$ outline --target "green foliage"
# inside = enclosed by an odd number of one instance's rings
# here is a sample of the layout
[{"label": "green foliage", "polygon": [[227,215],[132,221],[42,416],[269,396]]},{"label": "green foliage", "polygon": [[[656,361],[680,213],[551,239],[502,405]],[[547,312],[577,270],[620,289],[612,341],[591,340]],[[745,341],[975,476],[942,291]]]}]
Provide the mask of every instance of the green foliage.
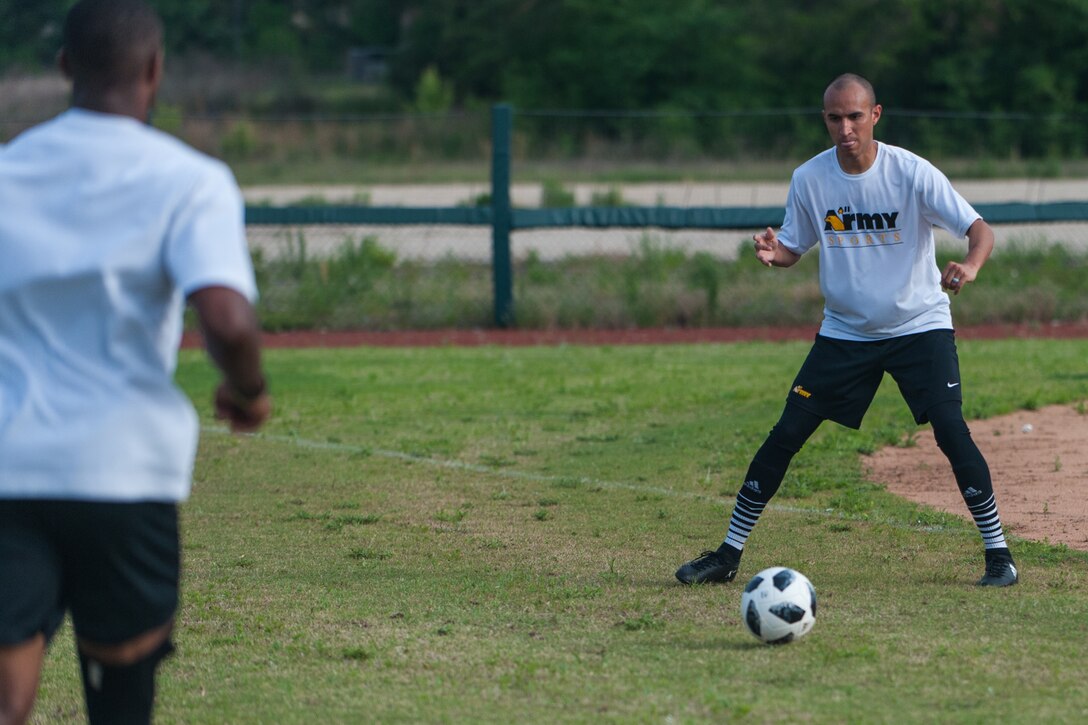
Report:
[{"label": "green foliage", "polygon": [[424,114],[446,113],[452,108],[454,99],[454,91],[452,86],[441,78],[435,66],[429,66],[423,71],[415,88],[413,109]]},{"label": "green foliage", "polygon": [[575,206],[575,195],[560,183],[554,179],[547,179],[542,182],[541,189],[541,197],[540,206],[544,208],[567,208]]},{"label": "green foliage", "polygon": [[[255,267],[263,292],[259,309],[265,326],[270,330],[299,327],[325,328],[381,326],[383,318],[374,308],[372,293],[379,280],[388,280],[396,262],[395,254],[381,247],[370,237],[357,241],[346,239],[337,254],[328,259],[308,259],[305,237],[300,233],[296,242],[282,260],[266,261],[261,257],[255,258]],[[394,305],[396,300],[385,300]]]},{"label": "green foliage", "polygon": [[605,190],[597,190],[592,193],[589,205],[597,207],[621,207],[627,205],[622,196],[622,192],[618,187],[612,186]]},{"label": "green foliage", "polygon": [[288,61],[290,65],[302,65],[304,56],[300,51],[304,35],[305,21],[301,24],[292,17],[293,9],[287,3],[257,2],[250,5],[247,18],[248,30],[245,36],[245,43],[248,54],[255,58],[274,58],[281,61]]},{"label": "green foliage", "polygon": [[717,312],[719,305],[719,292],[721,283],[720,272],[720,262],[708,253],[704,252],[698,252],[692,257],[688,278],[691,287],[702,290],[706,294],[704,324],[713,325],[717,316]]},{"label": "green foliage", "polygon": [[481,192],[468,199],[458,203],[458,207],[489,207],[492,205],[490,192]]},{"label": "green foliage", "polygon": [[63,0],[39,0],[35,2],[0,2],[0,75],[7,70],[21,67],[31,69],[49,66],[55,62],[55,54],[60,45],[60,25],[58,21],[62,17],[69,4]]},{"label": "green foliage", "polygon": [[[535,249],[514,265],[515,309],[518,326],[525,329],[794,325],[819,325],[824,303],[818,280],[818,254],[808,254],[790,270],[766,270],[751,258],[745,243],[739,258],[727,260],[702,252],[689,254],[646,232],[633,241],[631,253],[622,257],[574,256],[545,261]],[[488,264],[448,258],[434,262],[401,259],[371,238],[345,241],[337,253],[321,260],[310,257],[304,234],[292,238],[284,255],[272,260],[256,254],[255,265],[262,294],[258,308],[265,327],[271,330],[306,328],[337,329],[392,329],[473,328],[487,325],[491,317],[491,270]],[[1088,255],[1058,244],[1008,245],[990,259],[976,282],[951,300],[956,324],[1023,323],[1048,324],[1053,321],[1078,321],[1088,318]],[[940,265],[958,255],[942,250]]]},{"label": "green foliage", "polygon": [[[184,0],[156,0],[164,21],[170,59],[210,58],[218,81],[231,69],[272,69],[275,75],[257,91],[241,88],[232,100],[242,109],[341,112],[345,104],[318,93],[311,76],[342,75],[349,49],[374,46],[388,51],[389,84],[398,96],[380,99],[381,110],[409,107],[431,114],[505,99],[524,109],[583,109],[639,112],[637,118],[597,115],[579,122],[542,116],[525,125],[536,142],[579,156],[603,143],[635,148],[653,158],[803,156],[827,143],[816,115],[824,86],[842,71],[856,71],[872,79],[887,112],[881,131],[885,139],[935,157],[1056,160],[1088,152],[1088,131],[1080,120],[1088,106],[1087,4],[1082,0],[964,0],[897,0],[876,4],[871,0],[842,0],[834,8],[791,0],[727,3],[704,0],[648,0],[456,1],[314,0],[298,3],[257,0],[213,3]],[[37,72],[52,65],[66,1],[0,3],[0,73],[21,68]],[[793,117],[771,120],[760,114],[768,109],[792,109]],[[924,109],[945,113],[934,119],[917,120],[908,113]],[[254,104],[254,96],[274,96],[274,105]],[[186,112],[206,112],[200,100]]]},{"label": "green foliage", "polygon": [[180,106],[173,104],[165,103],[161,101],[157,103],[152,115],[152,123],[155,128],[178,137],[182,137],[184,125],[184,113]]},{"label": "green foliage", "polygon": [[520,106],[553,108],[642,109],[678,105],[693,109],[692,102],[698,99],[698,107],[722,107],[742,98],[738,92],[746,74],[743,58],[754,38],[736,31],[743,26],[745,11],[695,0],[664,4],[650,0],[629,0],[619,3],[602,3],[585,0],[562,0],[552,3],[541,3],[529,13],[506,10],[509,25],[503,25],[507,38],[497,37],[509,59],[505,74],[506,96]]},{"label": "green foliage", "polygon": [[[982,271],[978,280],[962,294],[952,298],[954,318],[961,324],[1012,322],[1046,324],[1054,320],[1088,320],[1088,255],[1061,244],[1044,242],[1008,245],[992,257]],[[947,252],[939,255],[939,267],[956,256]]]},{"label": "green foliage", "polygon": [[257,152],[259,145],[256,129],[252,123],[243,119],[233,123],[221,139],[221,152],[224,159],[231,160],[243,160],[251,157]]}]

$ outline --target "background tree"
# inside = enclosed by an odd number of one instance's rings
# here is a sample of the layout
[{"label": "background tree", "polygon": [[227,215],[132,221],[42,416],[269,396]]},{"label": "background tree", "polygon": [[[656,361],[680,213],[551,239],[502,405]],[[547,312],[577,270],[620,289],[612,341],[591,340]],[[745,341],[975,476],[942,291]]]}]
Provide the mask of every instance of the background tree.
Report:
[{"label": "background tree", "polygon": [[[882,130],[890,141],[969,153],[1000,146],[1014,155],[1053,156],[1087,151],[1088,92],[1088,0],[840,0],[832,7],[815,0],[611,0],[151,0],[166,19],[168,52],[192,78],[180,81],[194,85],[253,68],[266,71],[261,110],[320,110],[335,107],[319,95],[318,78],[343,78],[350,48],[379,46],[388,52],[388,94],[371,96],[367,111],[382,103],[387,111],[414,108],[422,84],[440,87],[454,109],[506,100],[523,109],[585,109],[668,114],[651,133],[687,139],[694,149],[711,150],[745,137],[744,127],[763,131],[761,144],[773,147],[777,139],[797,138],[803,147],[820,143],[820,130],[806,114],[818,111],[820,91],[833,76],[849,69],[871,78],[888,113]],[[50,68],[59,42],[59,19],[74,0],[0,0],[0,74]],[[648,132],[601,116],[592,122],[593,132],[614,138]],[[222,92],[216,102],[252,108],[251,94]],[[760,130],[759,111],[795,109],[796,115],[780,114]],[[941,123],[909,116],[919,110],[944,113]],[[205,59],[195,70],[184,63],[191,58]]]}]

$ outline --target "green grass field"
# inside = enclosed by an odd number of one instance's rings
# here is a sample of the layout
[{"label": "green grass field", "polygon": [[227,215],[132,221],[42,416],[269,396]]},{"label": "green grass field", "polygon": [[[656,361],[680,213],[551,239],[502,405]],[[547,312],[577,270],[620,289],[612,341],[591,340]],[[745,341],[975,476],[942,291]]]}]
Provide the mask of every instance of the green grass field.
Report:
[{"label": "green grass field", "polygon": [[[982,571],[981,542],[970,522],[895,499],[863,476],[862,454],[899,441],[915,428],[891,381],[887,381],[859,433],[826,423],[796,460],[781,491],[748,543],[737,584],[686,588],[672,578],[678,564],[720,541],[747,462],[777,417],[789,383],[809,346],[801,342],[687,346],[274,350],[266,358],[278,410],[263,435],[230,437],[208,415],[214,376],[200,353],[183,352],[178,380],[197,402],[205,423],[192,498],[184,507],[185,574],[176,656],[162,668],[158,723],[534,722],[1073,722],[1088,719],[1088,685],[1083,672],[1088,626],[1088,554],[1014,539],[1023,583],[1008,590],[981,590],[972,585]],[[968,416],[981,417],[1054,403],[1083,406],[1088,396],[1088,341],[1021,340],[960,342]],[[809,575],[820,599],[816,627],[805,640],[783,647],[763,646],[745,631],[738,615],[742,583],[761,568],[781,563]],[[63,631],[48,657],[36,722],[78,721],[82,707],[69,629]]]}]

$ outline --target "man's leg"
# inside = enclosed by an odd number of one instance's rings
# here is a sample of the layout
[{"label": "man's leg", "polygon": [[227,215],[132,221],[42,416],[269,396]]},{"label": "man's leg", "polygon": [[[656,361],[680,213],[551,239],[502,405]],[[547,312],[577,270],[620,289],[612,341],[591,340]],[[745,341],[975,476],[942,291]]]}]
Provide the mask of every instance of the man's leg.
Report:
[{"label": "man's leg", "polygon": [[169,636],[174,625],[171,621],[124,642],[108,645],[94,643],[82,638],[77,638],[80,664],[89,721],[92,725],[110,723],[141,724],[150,723],[154,704],[156,671],[160,662],[174,650]]},{"label": "man's leg", "polygon": [[727,582],[735,577],[741,554],[747,539],[767,504],[779,488],[792,459],[824,419],[795,405],[787,404],[778,422],[753,458],[737,497],[725,539],[715,552],[707,552],[682,566],[676,573],[677,579],[684,583]]},{"label": "man's leg", "polygon": [[170,638],[177,606],[180,571],[180,542],[176,504],[148,502],[122,503],[71,502],[66,544],[68,567],[67,585],[89,719],[91,723],[147,723],[151,721],[158,664],[173,650]]},{"label": "man's leg", "polygon": [[24,642],[13,645],[0,645],[0,725],[20,725],[28,721],[36,696],[45,650],[45,638],[42,633]]},{"label": "man's leg", "polygon": [[742,551],[747,539],[767,504],[777,492],[792,459],[824,419],[795,405],[787,405],[780,419],[754,457],[746,474],[744,482],[738,493],[728,532],[722,546],[730,547],[738,552]]},{"label": "man's leg", "polygon": [[29,717],[36,698],[44,655],[50,639],[63,620],[64,610],[61,600],[60,574],[53,543],[43,522],[48,519],[52,510],[48,502],[0,499],[0,724],[25,722]]},{"label": "man's leg", "polygon": [[950,463],[960,491],[982,537],[985,549],[986,573],[977,584],[989,586],[1006,586],[1017,583],[1018,575],[1002,531],[988,465],[973,440],[962,413],[962,387],[954,331],[941,329],[898,338],[891,351],[885,367],[896,381],[917,423],[930,422],[938,445]]},{"label": "man's leg", "polygon": [[987,586],[1007,586],[1018,582],[1018,574],[1003,533],[988,465],[973,440],[963,416],[960,401],[946,401],[929,408],[928,415],[938,446],[949,460],[960,491],[982,537],[986,558],[986,573],[978,583]]}]

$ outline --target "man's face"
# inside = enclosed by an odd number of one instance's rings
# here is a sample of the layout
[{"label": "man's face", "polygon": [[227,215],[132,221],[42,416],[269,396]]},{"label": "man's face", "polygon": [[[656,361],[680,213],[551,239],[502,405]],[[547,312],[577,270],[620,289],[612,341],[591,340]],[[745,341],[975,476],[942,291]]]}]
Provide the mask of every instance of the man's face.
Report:
[{"label": "man's face", "polygon": [[848,172],[857,173],[868,168],[875,161],[876,148],[873,142],[873,131],[882,111],[880,104],[874,105],[862,85],[851,83],[841,88],[832,89],[825,93],[823,117],[841,165]]}]

